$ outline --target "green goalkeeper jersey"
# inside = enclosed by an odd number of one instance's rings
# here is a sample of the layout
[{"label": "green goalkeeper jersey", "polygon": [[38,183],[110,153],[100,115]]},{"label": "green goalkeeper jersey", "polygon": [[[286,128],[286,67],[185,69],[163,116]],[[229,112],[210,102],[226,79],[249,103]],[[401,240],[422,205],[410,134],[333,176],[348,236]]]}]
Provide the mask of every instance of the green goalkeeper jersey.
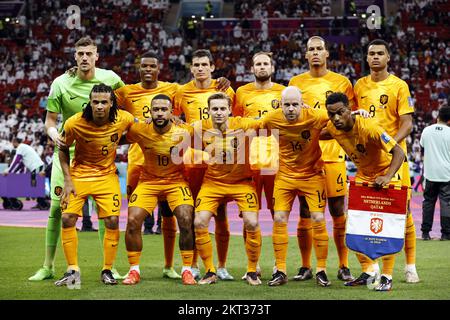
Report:
[{"label": "green goalkeeper jersey", "polygon": [[66,120],[75,114],[82,111],[89,102],[89,95],[94,85],[102,83],[111,86],[114,90],[125,85],[119,76],[114,72],[110,70],[95,68],[95,75],[93,79],[89,80],[82,80],[77,76],[71,76],[66,73],[56,78],[51,85],[50,92],[48,98],[47,110],[51,112],[62,114],[62,128]]}]

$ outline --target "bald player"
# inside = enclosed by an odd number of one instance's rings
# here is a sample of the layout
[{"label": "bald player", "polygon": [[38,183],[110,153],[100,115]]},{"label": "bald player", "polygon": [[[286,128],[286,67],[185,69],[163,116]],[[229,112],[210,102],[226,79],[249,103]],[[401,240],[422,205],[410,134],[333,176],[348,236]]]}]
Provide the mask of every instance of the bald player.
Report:
[{"label": "bald player", "polygon": [[[337,278],[343,281],[349,281],[354,279],[348,267],[348,250],[345,244],[345,228],[346,218],[344,210],[345,198],[347,191],[347,180],[345,160],[345,153],[336,141],[331,140],[320,142],[324,164],[327,197],[329,210],[333,220],[333,235],[339,259],[339,267]],[[315,110],[324,110],[326,97],[335,92],[343,92],[349,97],[350,103],[353,106],[353,92],[351,82],[345,77],[327,69],[327,60],[329,53],[324,39],[318,36],[314,36],[308,39],[306,56],[309,66],[309,71],[293,77],[288,85],[298,87],[302,93],[303,101]],[[324,251],[329,249],[317,245],[313,239],[314,229],[311,228],[311,220],[303,203],[301,207],[301,217],[299,221],[297,232],[298,241],[302,257],[302,265],[294,279],[298,281],[312,279],[311,264],[311,253],[313,244],[316,251]]]}]

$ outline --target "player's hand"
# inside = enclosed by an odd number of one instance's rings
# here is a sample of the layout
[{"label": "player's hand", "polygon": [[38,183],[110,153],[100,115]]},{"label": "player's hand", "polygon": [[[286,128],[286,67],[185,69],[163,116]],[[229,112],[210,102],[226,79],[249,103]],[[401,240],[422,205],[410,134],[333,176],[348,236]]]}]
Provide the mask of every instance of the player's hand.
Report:
[{"label": "player's hand", "polygon": [[58,137],[54,141],[56,145],[58,148],[59,149],[67,149],[68,147],[66,143],[64,138],[60,135],[58,135]]},{"label": "player's hand", "polygon": [[392,178],[393,177],[385,176],[387,175],[377,176],[374,182],[375,189],[376,188],[381,188],[389,184]]},{"label": "player's hand", "polygon": [[79,67],[76,66],[72,67],[69,69],[65,71],[65,73],[72,77],[73,77],[77,74],[78,68]]},{"label": "player's hand", "polygon": [[217,79],[217,89],[220,91],[224,92],[230,87],[231,83],[227,78],[221,77]]},{"label": "player's hand", "polygon": [[359,115],[363,117],[364,118],[371,118],[371,116],[369,112],[363,109],[359,109],[355,111],[352,111],[351,115]]},{"label": "player's hand", "polygon": [[177,116],[173,115],[171,115],[171,119],[170,120],[176,125],[184,124],[185,122]]},{"label": "player's hand", "polygon": [[40,172],[39,171],[39,175],[43,177],[45,177],[46,174],[44,170]]},{"label": "player's hand", "polygon": [[152,122],[152,117],[151,116],[147,118],[146,117],[145,122],[147,124],[151,124]]},{"label": "player's hand", "polygon": [[66,208],[69,202],[70,195],[73,194],[76,198],[77,194],[76,191],[73,185],[72,181],[67,181],[69,182],[65,182],[62,194],[61,195],[61,206],[62,208]]}]

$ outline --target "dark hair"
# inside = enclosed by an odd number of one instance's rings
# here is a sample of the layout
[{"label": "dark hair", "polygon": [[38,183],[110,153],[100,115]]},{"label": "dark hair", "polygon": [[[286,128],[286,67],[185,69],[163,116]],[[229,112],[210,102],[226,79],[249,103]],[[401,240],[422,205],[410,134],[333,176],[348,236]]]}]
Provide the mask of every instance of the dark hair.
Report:
[{"label": "dark hair", "polygon": [[387,52],[390,56],[390,51],[389,44],[385,41],[381,39],[376,39],[372,41],[368,44],[367,48],[368,50],[370,46],[375,45],[381,45],[385,46]]},{"label": "dark hair", "polygon": [[[100,84],[94,85],[89,95],[90,100],[91,99],[92,93],[110,93],[110,97],[112,104],[112,105],[109,112],[109,120],[111,123],[115,122],[117,116],[118,108],[119,110],[117,103],[115,95],[113,90],[111,86],[101,83]],[[83,111],[82,117],[89,121],[93,121],[93,116],[91,103],[90,105],[90,101],[86,106]]]},{"label": "dark hair", "polygon": [[20,143],[19,144],[23,142],[23,140],[14,136],[11,141],[11,142],[16,141],[18,142],[16,143]]},{"label": "dark hair", "polygon": [[151,101],[151,104],[153,104],[153,101],[156,100],[166,100],[170,102],[171,104],[172,102],[172,101],[170,97],[164,94],[158,94],[154,96]]},{"label": "dark hair", "polygon": [[341,102],[347,107],[349,106],[349,102],[348,97],[343,93],[339,92],[335,92],[331,94],[326,98],[326,106],[340,102]]},{"label": "dark hair", "polygon": [[209,97],[207,101],[208,105],[208,109],[210,106],[210,101],[213,100],[220,100],[222,99],[227,100],[228,104],[228,106],[231,106],[231,99],[227,94],[220,92],[216,93],[215,93],[210,96]]},{"label": "dark hair", "polygon": [[96,44],[94,40],[88,36],[80,38],[75,44],[75,47],[87,46],[92,45],[96,47]]},{"label": "dark hair", "polygon": [[315,39],[321,40],[324,44],[325,51],[326,50],[328,50],[326,41],[325,40],[325,39],[319,36],[313,36],[311,37],[307,40],[306,47],[308,47],[308,43],[312,40]]},{"label": "dark hair", "polygon": [[192,60],[195,58],[199,58],[206,57],[208,58],[211,65],[215,64],[214,63],[212,55],[210,51],[205,49],[201,49],[194,51],[194,52],[192,56]]},{"label": "dark hair", "polygon": [[147,58],[153,58],[157,60],[158,62],[161,61],[161,60],[158,54],[155,53],[151,51],[146,51],[148,52],[143,53],[140,58],[140,59]]},{"label": "dark hair", "polygon": [[441,121],[445,122],[449,122],[450,120],[450,107],[443,107],[439,109],[439,111],[438,116]]}]

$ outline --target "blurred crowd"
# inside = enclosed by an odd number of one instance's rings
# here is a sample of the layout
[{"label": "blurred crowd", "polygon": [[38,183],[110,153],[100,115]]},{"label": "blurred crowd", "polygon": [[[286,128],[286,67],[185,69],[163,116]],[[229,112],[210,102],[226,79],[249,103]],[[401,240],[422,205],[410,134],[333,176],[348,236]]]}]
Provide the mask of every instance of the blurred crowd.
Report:
[{"label": "blurred crowd", "polygon": [[[44,159],[53,151],[53,143],[48,143],[43,128],[43,117],[50,84],[53,79],[74,65],[73,46],[76,40],[84,35],[89,35],[97,41],[100,58],[96,66],[113,70],[121,76],[125,83],[138,83],[137,63],[141,52],[154,51],[163,57],[160,80],[184,83],[190,79],[189,65],[193,49],[208,48],[214,55],[216,68],[215,77],[224,76],[230,80],[234,89],[242,84],[253,81],[249,68],[251,53],[261,50],[274,52],[276,73],[273,80],[286,85],[292,76],[309,70],[304,58],[306,40],[314,34],[332,37],[354,35],[361,41],[345,45],[329,42],[329,69],[345,75],[354,83],[368,72],[364,59],[367,42],[375,38],[383,38],[391,44],[390,70],[408,83],[416,106],[414,129],[408,140],[410,161],[418,168],[421,161],[421,152],[418,142],[423,128],[436,120],[438,108],[448,104],[450,89],[448,73],[450,54],[449,4],[444,0],[403,0],[399,2],[399,11],[389,13],[382,21],[381,29],[371,30],[367,28],[365,19],[359,19],[359,25],[352,29],[346,27],[347,19],[329,18],[330,26],[313,32],[301,28],[274,32],[269,29],[268,19],[279,18],[331,17],[330,0],[314,1],[290,1],[270,0],[234,1],[235,17],[239,20],[227,33],[204,30],[199,23],[194,35],[189,35],[183,26],[173,32],[163,28],[164,19],[170,7],[169,1],[130,0],[105,0],[94,2],[83,0],[78,2],[81,12],[80,28],[70,30],[67,26],[67,9],[73,2],[63,0],[30,2],[32,7],[28,15],[19,17],[14,24],[0,24],[0,162],[5,162],[11,149],[10,138],[15,135],[32,145]],[[256,29],[252,28],[251,19],[257,19],[262,27]],[[119,158],[126,161],[126,150],[119,150]]]}]

